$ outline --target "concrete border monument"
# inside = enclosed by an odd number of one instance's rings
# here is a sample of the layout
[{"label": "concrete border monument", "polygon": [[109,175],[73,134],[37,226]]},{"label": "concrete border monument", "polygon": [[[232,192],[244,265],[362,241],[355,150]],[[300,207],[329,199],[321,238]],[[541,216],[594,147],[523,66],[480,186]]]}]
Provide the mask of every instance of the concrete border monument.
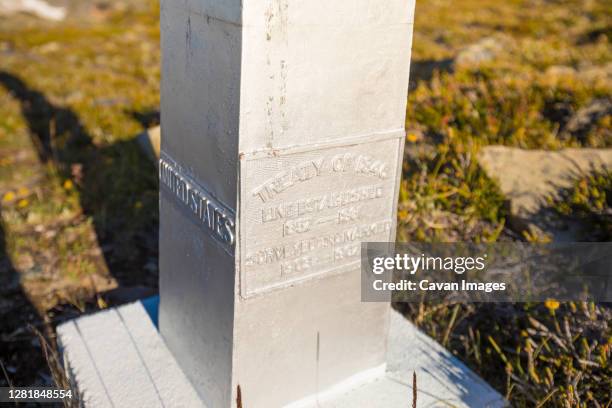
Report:
[{"label": "concrete border monument", "polygon": [[[360,254],[362,241],[393,241],[404,143],[404,131],[414,7],[414,0],[182,0],[161,0],[162,86],[160,176],[160,286],[159,333],[139,303],[69,322],[58,329],[69,372],[88,406],[118,406],[129,400],[133,406],[274,407],[284,406],[409,407],[411,374],[415,370],[421,379],[419,406],[435,405],[443,401],[460,406],[501,406],[504,400],[436,343],[420,333],[385,303],[361,303]],[[98,361],[113,347],[121,347],[122,364]],[[171,401],[169,383],[181,394],[181,400]],[[95,333],[112,332],[113,343]],[[139,396],[130,394],[129,387],[138,387]]]},{"label": "concrete border monument", "polygon": [[212,407],[230,407],[239,392],[245,404],[255,406],[281,406],[312,396],[349,379],[384,374],[389,305],[360,302],[360,242],[394,240],[396,207],[402,158],[414,3],[409,0],[381,0],[305,1],[278,0],[208,1],[162,1],[162,136],[160,167],[160,332],[202,399]]}]

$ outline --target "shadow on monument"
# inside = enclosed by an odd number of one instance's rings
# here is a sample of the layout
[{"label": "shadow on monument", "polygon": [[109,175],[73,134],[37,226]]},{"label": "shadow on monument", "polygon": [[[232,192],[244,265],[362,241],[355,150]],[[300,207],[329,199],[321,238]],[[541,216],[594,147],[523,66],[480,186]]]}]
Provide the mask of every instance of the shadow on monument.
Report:
[{"label": "shadow on monument", "polygon": [[92,220],[97,240],[109,272],[123,288],[130,287],[138,290],[126,291],[117,296],[117,303],[134,300],[154,293],[157,286],[158,220],[158,190],[156,169],[141,151],[137,143],[132,140],[98,146],[75,112],[67,108],[56,106],[42,93],[29,87],[24,80],[9,72],[0,71],[0,86],[5,87],[20,104],[22,115],[26,119],[40,162],[53,164],[63,180],[72,179],[80,194],[80,203],[84,215]]}]

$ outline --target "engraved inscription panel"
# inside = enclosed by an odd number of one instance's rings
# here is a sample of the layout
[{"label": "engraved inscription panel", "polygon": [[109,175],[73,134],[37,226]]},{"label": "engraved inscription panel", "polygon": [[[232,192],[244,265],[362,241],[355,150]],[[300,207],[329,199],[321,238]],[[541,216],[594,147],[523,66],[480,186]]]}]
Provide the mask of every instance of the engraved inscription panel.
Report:
[{"label": "engraved inscription panel", "polygon": [[201,186],[167,155],[162,151],[158,168],[159,173],[160,189],[162,193],[167,193],[177,205],[183,208],[190,218],[199,225],[203,227],[207,234],[220,243],[227,252],[233,252],[235,237],[235,218],[233,212],[213,197],[206,189]]},{"label": "engraved inscription panel", "polygon": [[241,163],[243,182],[241,192],[241,292],[244,297],[277,287],[289,285],[327,273],[337,273],[359,267],[361,241],[390,241],[395,220],[393,216],[396,203],[397,173],[400,139],[394,138],[385,140],[346,146],[314,149],[304,152],[276,155],[272,157],[243,158]]}]

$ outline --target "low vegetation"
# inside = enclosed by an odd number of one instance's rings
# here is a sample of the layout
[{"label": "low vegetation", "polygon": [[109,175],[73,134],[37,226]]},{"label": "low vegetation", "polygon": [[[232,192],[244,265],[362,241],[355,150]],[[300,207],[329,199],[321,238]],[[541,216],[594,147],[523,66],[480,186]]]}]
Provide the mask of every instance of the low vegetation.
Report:
[{"label": "low vegetation", "polygon": [[[493,180],[489,180],[477,163],[477,150],[491,143],[531,149],[559,149],[565,147],[612,147],[611,115],[608,106],[612,89],[611,10],[606,1],[509,1],[505,2],[466,0],[458,2],[441,1],[417,3],[413,57],[412,88],[408,99],[407,146],[398,219],[398,239],[438,242],[465,240],[479,242],[529,239],[507,229],[504,199]],[[609,406],[612,399],[612,326],[612,312],[608,305],[588,303],[560,303],[552,299],[544,304],[395,304],[413,321],[481,375],[516,406]],[[610,190],[612,175],[608,169],[581,176],[571,188],[549,203],[559,216],[581,221],[590,240],[608,241],[612,232]]]},{"label": "low vegetation", "polygon": [[[155,287],[157,276],[157,182],[154,168],[133,142],[133,135],[159,120],[159,14],[156,1],[138,1],[139,6],[104,7],[60,24],[44,23],[26,15],[0,20],[0,356],[0,383],[47,384],[53,381],[42,355],[47,343],[33,334],[32,328],[41,330],[53,342],[51,326],[88,308],[105,308],[108,302],[97,294],[118,285]],[[435,0],[418,2],[414,36],[413,65],[406,124],[408,132],[398,217],[399,240],[489,242],[526,239],[507,228],[503,194],[478,165],[477,153],[484,146],[495,143],[525,148],[612,147],[610,105],[612,66],[612,10],[608,0],[547,0]],[[515,406],[610,406],[612,385],[612,315],[608,305],[551,301],[544,304],[399,304],[395,306],[485,378]],[[610,171],[586,175],[558,201],[550,203],[562,217],[578,217],[591,224],[592,240],[610,240]]]},{"label": "low vegetation", "polygon": [[53,343],[52,326],[85,310],[106,307],[108,299],[99,294],[119,286],[157,287],[157,179],[155,167],[142,153],[133,140],[135,134],[158,122],[160,66],[158,4],[152,0],[135,0],[93,8],[97,2],[84,2],[78,8],[79,12],[64,23],[49,23],[24,15],[0,17],[0,360],[0,386],[11,381],[16,384],[48,384],[53,381],[43,357],[45,345],[32,331],[39,330]]},{"label": "low vegetation", "polygon": [[567,218],[581,223],[585,240],[608,242],[612,240],[612,169],[595,169],[591,172],[583,175],[575,180],[574,186],[559,193],[559,197],[550,200],[551,206],[561,218]]}]

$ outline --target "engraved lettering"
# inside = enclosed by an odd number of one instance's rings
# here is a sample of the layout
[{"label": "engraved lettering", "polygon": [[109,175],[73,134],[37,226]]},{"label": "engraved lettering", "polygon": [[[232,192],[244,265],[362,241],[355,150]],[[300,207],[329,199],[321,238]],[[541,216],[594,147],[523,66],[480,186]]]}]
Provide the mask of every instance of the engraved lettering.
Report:
[{"label": "engraved lettering", "polygon": [[331,167],[334,172],[341,173],[350,172],[363,175],[375,177],[382,179],[387,179],[387,174],[386,165],[383,161],[377,160],[367,155],[356,155],[349,153],[344,153],[333,157],[331,161]]},{"label": "engraved lettering", "polygon": [[324,173],[322,173],[323,167],[323,158],[322,158],[318,160],[315,160],[312,162],[315,168],[317,177],[318,176],[320,176]]},{"label": "engraved lettering", "polygon": [[360,244],[350,244],[348,245],[339,247],[334,249],[334,261],[339,261],[348,258],[355,257],[360,254]]},{"label": "engraved lettering", "polygon": [[298,219],[296,220],[291,220],[285,223],[283,231],[285,236],[290,236],[296,234],[304,233],[310,231],[312,223],[311,219]]},{"label": "engraved lettering", "polygon": [[389,232],[391,228],[391,221],[381,221],[353,227],[336,233],[319,236],[277,246],[265,248],[254,253],[246,255],[245,265],[248,266],[269,264],[273,264],[285,259],[289,259],[306,254],[313,251],[331,247],[356,241],[362,241],[371,236],[385,232]]},{"label": "engraved lettering", "polygon": [[337,192],[333,192],[317,197],[298,200],[286,203],[281,203],[273,207],[267,207],[262,209],[262,222],[265,223],[282,219],[290,219],[320,212],[329,209],[333,209],[345,207],[351,204],[377,199],[383,197],[383,187],[379,185],[373,185]]},{"label": "engraved lettering", "polygon": [[252,191],[252,195],[258,198],[265,203],[273,199],[279,194],[299,183],[307,181],[326,174],[326,168],[333,173],[344,173],[349,172],[383,179],[387,178],[386,164],[382,161],[374,159],[366,155],[356,155],[349,153],[345,153],[331,158],[326,167],[326,159],[322,158],[302,163],[287,170],[279,173],[259,187]]},{"label": "engraved lettering", "polygon": [[350,207],[345,209],[341,209],[338,213],[338,223],[346,223],[358,220],[359,212],[359,207]]},{"label": "engraved lettering", "polygon": [[298,273],[302,273],[312,269],[315,263],[313,260],[313,257],[305,256],[289,262],[283,263],[281,266],[281,275],[288,275]]},{"label": "engraved lettering", "polygon": [[344,145],[298,149],[294,153],[281,151],[272,156],[247,155],[241,159],[241,174],[245,175],[245,183],[241,190],[241,213],[246,219],[241,232],[241,294],[247,296],[326,275],[354,271],[359,267],[361,242],[390,240],[393,227],[393,203],[397,188],[395,175],[400,139],[388,139],[357,145]]},{"label": "engraved lettering", "polygon": [[305,162],[280,173],[260,187],[253,191],[253,195],[259,197],[264,202],[268,201],[284,191],[298,183],[310,180],[322,174],[323,159],[319,159],[321,160]]},{"label": "engraved lettering", "polygon": [[226,217],[224,224],[224,229],[223,236],[226,242],[231,242],[232,244],[235,240],[235,236],[234,232],[235,230],[235,226],[234,222],[230,219]]},{"label": "engraved lettering", "polygon": [[160,183],[167,188],[180,203],[184,205],[207,230],[216,239],[230,246],[234,245],[235,239],[235,221],[230,217],[230,213],[214,200],[211,195],[186,177],[180,174],[178,167],[162,158],[159,163],[159,173]]}]

